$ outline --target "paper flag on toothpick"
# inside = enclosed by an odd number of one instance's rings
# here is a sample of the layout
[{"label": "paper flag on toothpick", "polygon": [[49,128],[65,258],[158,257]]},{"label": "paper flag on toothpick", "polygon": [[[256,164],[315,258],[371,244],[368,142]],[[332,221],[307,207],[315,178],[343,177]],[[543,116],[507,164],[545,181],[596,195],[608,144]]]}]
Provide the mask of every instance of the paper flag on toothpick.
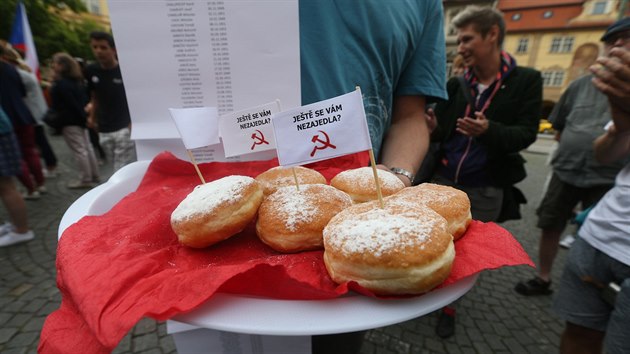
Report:
[{"label": "paper flag on toothpick", "polygon": [[276,147],[271,119],[272,115],[280,112],[280,103],[277,99],[276,101],[224,115],[219,118],[219,126],[220,134],[223,144],[226,157],[231,157],[275,149]]},{"label": "paper flag on toothpick", "polygon": [[169,109],[172,118],[176,125],[186,149],[193,149],[220,143],[219,137],[218,120],[218,111],[216,107],[198,107],[196,108],[184,108],[180,109],[172,108]]},{"label": "paper flag on toothpick", "polygon": [[272,118],[279,164],[283,166],[295,166],[328,159],[344,155],[372,149],[361,93],[358,89],[350,93],[333,98],[275,114]]}]

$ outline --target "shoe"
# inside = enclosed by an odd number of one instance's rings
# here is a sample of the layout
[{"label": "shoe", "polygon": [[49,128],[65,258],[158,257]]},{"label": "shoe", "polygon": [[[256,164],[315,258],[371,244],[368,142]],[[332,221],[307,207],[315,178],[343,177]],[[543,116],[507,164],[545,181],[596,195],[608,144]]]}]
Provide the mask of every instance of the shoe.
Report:
[{"label": "shoe", "polygon": [[40,194],[46,194],[48,191],[45,185],[42,185],[38,187],[37,190]]},{"label": "shoe", "polygon": [[566,235],[559,243],[560,246],[567,249],[570,248],[570,247],[575,240],[575,238],[574,236],[569,234],[570,235]]},{"label": "shoe", "polygon": [[522,281],[517,284],[514,289],[518,293],[522,295],[528,296],[543,295],[548,295],[554,292],[550,289],[551,281],[545,281],[538,277],[536,277],[527,281]]},{"label": "shoe", "polygon": [[455,327],[455,314],[454,309],[448,312],[443,309],[440,313],[437,324],[435,330],[436,334],[440,337],[444,339],[448,338],[454,335]]},{"label": "shoe", "polygon": [[39,191],[36,190],[36,191],[29,193],[27,192],[23,193],[23,199],[28,200],[35,200],[40,199],[41,196]]},{"label": "shoe", "polygon": [[76,182],[72,182],[68,183],[67,188],[72,189],[90,189],[94,187],[95,186],[93,183],[89,182],[74,181]]},{"label": "shoe", "polygon": [[0,237],[0,247],[4,247],[15,244],[32,240],[35,236],[32,230],[30,230],[25,233],[20,234],[14,231],[11,231],[4,235]]},{"label": "shoe", "polygon": [[10,222],[6,222],[0,225],[0,235],[4,235],[12,231],[14,231],[14,227]]}]

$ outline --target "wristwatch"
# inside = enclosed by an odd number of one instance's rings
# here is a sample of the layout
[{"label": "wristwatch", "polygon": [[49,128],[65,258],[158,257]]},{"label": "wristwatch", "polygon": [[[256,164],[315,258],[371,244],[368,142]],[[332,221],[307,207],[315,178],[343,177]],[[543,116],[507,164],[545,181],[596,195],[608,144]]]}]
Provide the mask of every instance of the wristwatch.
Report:
[{"label": "wristwatch", "polygon": [[410,181],[412,184],[415,176],[410,172],[409,171],[402,168],[397,167],[393,167],[389,169],[392,173],[400,175],[407,177]]}]

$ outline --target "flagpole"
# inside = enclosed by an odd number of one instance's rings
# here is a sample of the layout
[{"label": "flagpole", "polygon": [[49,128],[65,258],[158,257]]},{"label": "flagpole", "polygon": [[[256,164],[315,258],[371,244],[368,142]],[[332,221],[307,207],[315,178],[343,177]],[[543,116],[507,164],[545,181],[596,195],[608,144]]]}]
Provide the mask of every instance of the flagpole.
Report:
[{"label": "flagpole", "polygon": [[369,149],[369,155],[372,167],[376,187],[377,195],[379,202],[380,207],[384,209],[384,205],[381,188],[378,177],[375,159],[373,151],[373,149]]},{"label": "flagpole", "polygon": [[[380,208],[384,208],[384,204],[382,195],[381,186],[379,182],[378,173],[377,171],[375,158],[374,153],[372,148],[370,148],[369,151],[369,155],[374,177],[377,194],[377,195],[379,202]],[[358,91],[360,91],[360,87],[358,85],[354,87]]]},{"label": "flagpole", "polygon": [[[291,168],[295,183],[297,191],[299,192],[300,190],[299,182],[295,166]],[[281,101],[277,100],[278,106],[280,112],[282,111],[282,107],[280,102]]]},{"label": "flagpole", "polygon": [[196,161],[190,149],[186,149],[186,150],[191,161],[203,185],[204,184],[206,183],[203,177]]},{"label": "flagpole", "polygon": [[298,193],[300,190],[300,188],[298,179],[295,167],[292,167],[292,172],[295,182]]}]

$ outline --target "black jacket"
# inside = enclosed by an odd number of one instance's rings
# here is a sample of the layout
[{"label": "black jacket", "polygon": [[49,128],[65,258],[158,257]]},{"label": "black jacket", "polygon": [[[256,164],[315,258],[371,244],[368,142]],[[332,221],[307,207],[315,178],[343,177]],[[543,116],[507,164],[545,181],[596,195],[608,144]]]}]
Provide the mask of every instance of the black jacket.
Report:
[{"label": "black jacket", "polygon": [[[505,187],[513,184],[525,178],[526,174],[524,166],[525,159],[518,153],[529,146],[536,140],[542,105],[542,79],[539,71],[528,68],[516,67],[505,79],[485,113],[489,123],[488,130],[476,140],[486,148],[488,156],[486,168],[491,179],[491,184],[498,187]],[[432,141],[446,142],[454,133],[457,119],[464,115],[467,102],[460,89],[460,85],[456,77],[447,82],[449,101],[437,103],[435,111],[438,121],[438,126],[432,137]]]},{"label": "black jacket", "polygon": [[86,127],[87,115],[84,109],[88,101],[84,86],[80,82],[73,80],[63,78],[54,81],[50,94],[51,96],[51,108],[58,114],[61,119],[61,127],[73,125],[76,126]]}]

